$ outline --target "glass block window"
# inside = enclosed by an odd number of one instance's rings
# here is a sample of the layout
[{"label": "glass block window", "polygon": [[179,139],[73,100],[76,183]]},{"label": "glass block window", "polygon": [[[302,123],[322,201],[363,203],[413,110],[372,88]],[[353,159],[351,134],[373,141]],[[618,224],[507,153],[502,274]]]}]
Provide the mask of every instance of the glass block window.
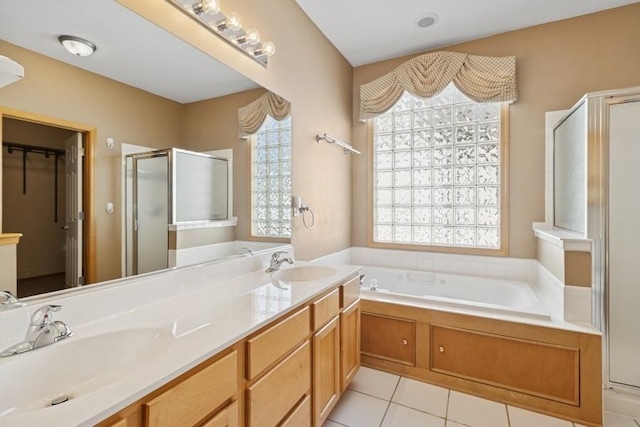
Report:
[{"label": "glass block window", "polygon": [[478,103],[469,99],[451,83],[447,88],[432,98],[424,99],[405,93],[393,108],[374,119],[374,149],[373,164],[374,178],[373,242],[418,245],[491,249],[500,249],[501,235],[500,212],[501,190],[501,103]]},{"label": "glass block window", "polygon": [[282,238],[291,238],[291,117],[278,121],[268,116],[256,134],[251,137],[252,142],[251,157],[251,191],[252,203],[251,222],[252,236]]}]

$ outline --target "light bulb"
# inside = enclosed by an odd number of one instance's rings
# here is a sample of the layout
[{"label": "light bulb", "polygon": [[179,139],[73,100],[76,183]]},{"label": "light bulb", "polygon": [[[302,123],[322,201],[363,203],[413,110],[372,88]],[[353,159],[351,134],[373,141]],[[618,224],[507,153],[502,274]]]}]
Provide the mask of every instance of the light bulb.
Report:
[{"label": "light bulb", "polygon": [[247,43],[252,44],[256,44],[260,42],[260,35],[258,31],[254,29],[248,29],[245,35],[246,44]]},{"label": "light bulb", "polygon": [[229,30],[236,31],[240,29],[242,20],[240,15],[236,13],[232,13],[230,14],[229,14],[226,21],[227,21],[227,25]]},{"label": "light bulb", "polygon": [[268,41],[263,43],[260,47],[256,48],[253,52],[254,56],[258,57],[263,55],[268,57],[272,56],[275,52],[276,48],[274,44],[272,42]]},{"label": "light bulb", "polygon": [[265,55],[269,57],[273,55],[275,53],[276,49],[275,45],[272,42],[268,41],[266,42],[264,42],[262,46],[262,49]]},{"label": "light bulb", "polygon": [[200,15],[207,13],[214,15],[220,11],[220,5],[218,0],[202,0],[197,2],[192,5],[192,9],[195,14],[199,16]]},{"label": "light bulb", "polygon": [[235,13],[231,13],[226,19],[218,23],[213,25],[219,32],[230,30],[231,31],[238,31],[241,27],[241,16]]}]

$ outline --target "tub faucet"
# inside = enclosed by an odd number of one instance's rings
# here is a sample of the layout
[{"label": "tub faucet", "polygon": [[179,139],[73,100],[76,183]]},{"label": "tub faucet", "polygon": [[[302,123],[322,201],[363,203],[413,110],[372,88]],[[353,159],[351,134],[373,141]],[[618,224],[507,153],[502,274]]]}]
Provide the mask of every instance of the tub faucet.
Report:
[{"label": "tub faucet", "polygon": [[36,310],[31,317],[24,341],[10,347],[0,353],[0,357],[10,356],[37,349],[38,348],[52,344],[74,335],[64,322],[58,321],[53,321],[51,313],[61,311],[62,305],[45,305]]},{"label": "tub faucet", "polygon": [[280,258],[280,255],[287,254],[287,251],[277,251],[272,254],[270,265],[265,271],[266,273],[270,273],[278,271],[283,263],[286,262],[293,265],[294,261],[292,258]]}]

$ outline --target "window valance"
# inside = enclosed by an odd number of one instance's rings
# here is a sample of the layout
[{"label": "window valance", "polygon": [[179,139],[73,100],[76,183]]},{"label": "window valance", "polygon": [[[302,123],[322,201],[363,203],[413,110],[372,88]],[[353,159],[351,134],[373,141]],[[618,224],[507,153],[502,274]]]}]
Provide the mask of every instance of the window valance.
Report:
[{"label": "window valance", "polygon": [[248,105],[238,110],[239,130],[239,135],[241,138],[249,136],[256,133],[263,124],[267,114],[279,121],[284,119],[290,115],[291,109],[291,105],[289,101],[269,91]]},{"label": "window valance", "polygon": [[373,118],[387,111],[400,99],[405,90],[415,96],[426,98],[434,96],[444,89],[452,81],[460,91],[476,102],[514,102],[517,98],[515,69],[515,57],[495,57],[477,56],[445,51],[439,51],[418,56],[407,61],[383,76],[361,86],[360,93],[360,120]]}]

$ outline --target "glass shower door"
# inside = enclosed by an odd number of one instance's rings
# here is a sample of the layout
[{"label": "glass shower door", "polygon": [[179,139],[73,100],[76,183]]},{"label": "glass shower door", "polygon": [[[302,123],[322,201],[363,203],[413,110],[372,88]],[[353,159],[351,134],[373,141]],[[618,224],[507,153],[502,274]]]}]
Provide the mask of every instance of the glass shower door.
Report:
[{"label": "glass shower door", "polygon": [[146,155],[133,158],[133,183],[132,187],[133,201],[133,252],[132,256],[133,274],[139,274],[168,268],[168,234],[169,212],[169,166],[167,152],[162,154]]}]

